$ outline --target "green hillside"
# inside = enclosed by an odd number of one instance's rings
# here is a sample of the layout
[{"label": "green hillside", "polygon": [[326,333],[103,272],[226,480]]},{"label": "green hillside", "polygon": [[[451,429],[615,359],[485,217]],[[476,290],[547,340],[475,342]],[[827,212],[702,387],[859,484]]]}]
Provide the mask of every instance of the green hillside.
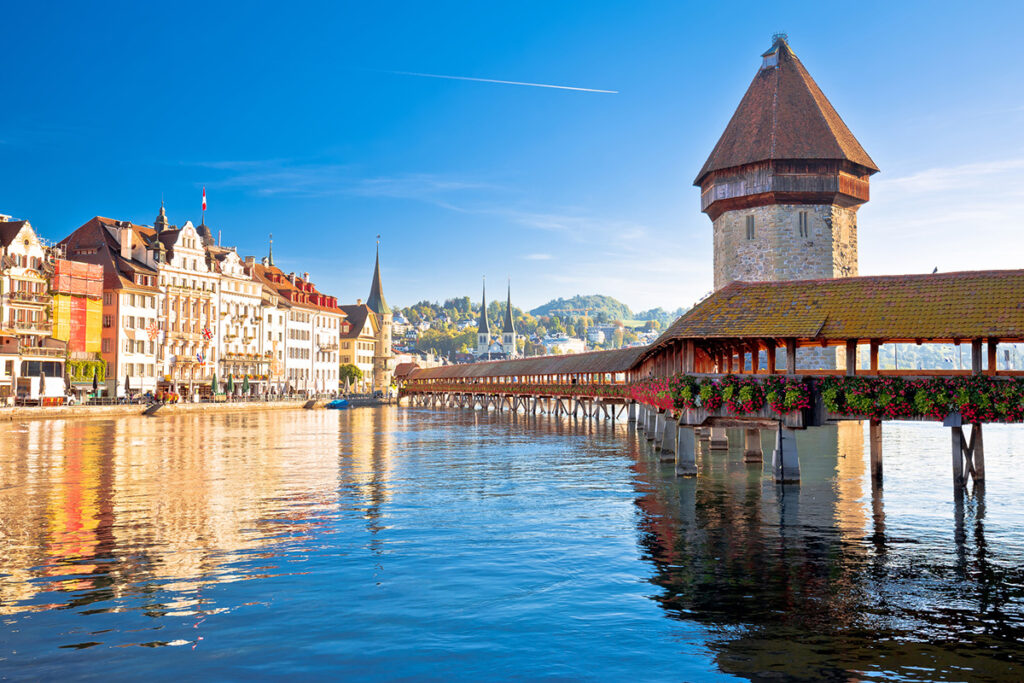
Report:
[{"label": "green hillside", "polygon": [[628,306],[610,296],[600,295],[577,295],[568,299],[560,298],[551,301],[530,311],[533,316],[553,316],[563,318],[567,318],[585,315],[595,320],[630,320],[634,318],[633,313]]}]

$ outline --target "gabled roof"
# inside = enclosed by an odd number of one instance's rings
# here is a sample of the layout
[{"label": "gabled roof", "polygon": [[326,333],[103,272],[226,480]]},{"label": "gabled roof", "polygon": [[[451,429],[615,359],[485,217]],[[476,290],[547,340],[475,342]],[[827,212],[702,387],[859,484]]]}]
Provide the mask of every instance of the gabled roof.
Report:
[{"label": "gabled roof", "polygon": [[30,223],[23,220],[21,221],[14,221],[0,222],[0,247],[8,247],[13,241],[22,228]]},{"label": "gabled roof", "polygon": [[367,320],[369,317],[374,334],[376,334],[376,320],[373,313],[368,304],[356,304],[339,306],[346,316],[346,320],[349,324],[348,332],[342,331],[339,336],[342,339],[354,339],[361,336]]},{"label": "gabled roof", "polygon": [[455,365],[414,370],[410,375],[410,379],[479,378],[540,375],[587,372],[598,373],[618,373],[627,371],[648,347],[633,347],[621,349],[566,355],[556,355]]},{"label": "gabled roof", "polygon": [[[146,291],[158,291],[156,286],[140,285],[134,282],[134,274],[139,273],[157,278],[157,271],[143,262],[133,258],[127,259],[121,257],[119,243],[107,228],[131,227],[133,234],[133,241],[143,245],[150,244],[155,234],[152,228],[96,215],[60,242],[67,247],[69,260],[98,264],[104,267],[104,289],[127,288]],[[95,254],[77,254],[74,249],[82,247],[91,248],[102,248]]]},{"label": "gabled roof", "polygon": [[[247,269],[251,267],[251,272],[254,278],[262,284],[269,287],[277,292],[281,299],[288,301],[291,306],[318,310],[336,314],[342,313],[342,307],[322,306],[313,302],[292,300],[292,296],[302,291],[291,282],[286,274],[277,267],[255,263],[250,266],[246,265]],[[325,296],[314,288],[312,292],[305,292],[315,294],[319,296]]]},{"label": "gabled roof", "polygon": [[699,186],[707,174],[716,171],[769,160],[845,160],[863,167],[870,174],[879,170],[791,49],[784,37],[778,37],[768,52],[764,53],[764,61],[724,131],[693,183]]},{"label": "gabled roof", "polygon": [[824,280],[807,280],[768,282],[733,282],[711,295],[671,325],[650,348],[654,349],[672,339],[714,339],[795,338],[799,340],[834,340],[937,341],[993,337],[1003,340],[1024,340],[1024,270],[1002,270],[909,275],[855,277]]}]

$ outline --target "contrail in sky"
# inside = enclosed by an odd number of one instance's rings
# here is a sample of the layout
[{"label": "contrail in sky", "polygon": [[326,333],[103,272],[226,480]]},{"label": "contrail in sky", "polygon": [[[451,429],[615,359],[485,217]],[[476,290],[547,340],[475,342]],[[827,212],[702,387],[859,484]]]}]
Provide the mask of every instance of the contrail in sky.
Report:
[{"label": "contrail in sky", "polygon": [[396,71],[386,71],[392,74],[454,80],[468,81],[526,86],[556,89],[585,92],[613,94],[618,94],[619,91],[586,88],[526,82],[520,82],[503,80],[469,77],[412,72]]}]

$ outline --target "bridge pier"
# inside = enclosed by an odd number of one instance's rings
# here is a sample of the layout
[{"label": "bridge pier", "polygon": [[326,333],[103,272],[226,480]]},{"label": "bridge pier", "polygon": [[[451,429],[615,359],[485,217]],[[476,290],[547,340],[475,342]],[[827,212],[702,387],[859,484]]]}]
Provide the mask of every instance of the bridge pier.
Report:
[{"label": "bridge pier", "polygon": [[628,417],[627,421],[630,423],[637,423],[637,404],[634,402],[630,402],[628,406]]},{"label": "bridge pier", "polygon": [[676,449],[676,441],[679,428],[677,422],[669,417],[664,424],[661,447],[661,462],[668,462],[673,460]]},{"label": "bridge pier", "polygon": [[696,458],[696,440],[694,427],[676,425],[677,433],[676,438],[675,471],[675,475],[688,477],[697,475]]},{"label": "bridge pier", "polygon": [[763,463],[763,453],[761,443],[760,429],[756,428],[745,428],[745,441],[744,462],[751,463]]},{"label": "bridge pier", "polygon": [[655,416],[653,435],[653,448],[655,452],[660,451],[662,446],[666,424],[666,417],[665,413],[659,411]]},{"label": "bridge pier", "polygon": [[722,427],[713,427],[709,430],[711,432],[709,445],[711,450],[728,450],[729,444],[726,429]]},{"label": "bridge pier", "polygon": [[881,421],[872,419],[869,423],[869,437],[870,467],[872,482],[881,482],[883,478],[882,425]]},{"label": "bridge pier", "polygon": [[952,433],[953,477],[955,488],[960,488],[966,485],[967,477],[970,476],[974,479],[975,483],[984,481],[984,451],[982,427],[980,423],[972,424],[970,442],[964,436],[962,426],[955,426],[951,428]]},{"label": "bridge pier", "polygon": [[776,445],[773,454],[773,464],[774,476],[777,483],[799,483],[800,477],[799,460],[794,429],[780,428],[776,436]]},{"label": "bridge pier", "polygon": [[652,410],[647,410],[647,417],[645,423],[645,436],[648,441],[654,441],[656,434],[656,428],[657,414]]}]

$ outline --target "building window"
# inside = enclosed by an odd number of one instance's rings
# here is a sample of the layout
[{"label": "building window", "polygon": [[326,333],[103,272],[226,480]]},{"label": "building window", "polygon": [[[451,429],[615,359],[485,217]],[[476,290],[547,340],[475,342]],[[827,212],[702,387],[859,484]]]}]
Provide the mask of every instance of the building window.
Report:
[{"label": "building window", "polygon": [[749,215],[746,218],[746,240],[753,240],[755,236],[754,217],[755,216]]},{"label": "building window", "polygon": [[102,341],[102,353],[110,353],[110,339],[105,337]]},{"label": "building window", "polygon": [[105,328],[112,328],[112,315],[104,315],[102,325]]},{"label": "building window", "polygon": [[103,294],[103,304],[107,306],[112,305],[112,297],[111,293],[108,292]]},{"label": "building window", "polygon": [[806,211],[802,211],[798,213],[798,218],[799,236],[802,238],[806,238],[809,236],[808,227],[808,216]]}]

